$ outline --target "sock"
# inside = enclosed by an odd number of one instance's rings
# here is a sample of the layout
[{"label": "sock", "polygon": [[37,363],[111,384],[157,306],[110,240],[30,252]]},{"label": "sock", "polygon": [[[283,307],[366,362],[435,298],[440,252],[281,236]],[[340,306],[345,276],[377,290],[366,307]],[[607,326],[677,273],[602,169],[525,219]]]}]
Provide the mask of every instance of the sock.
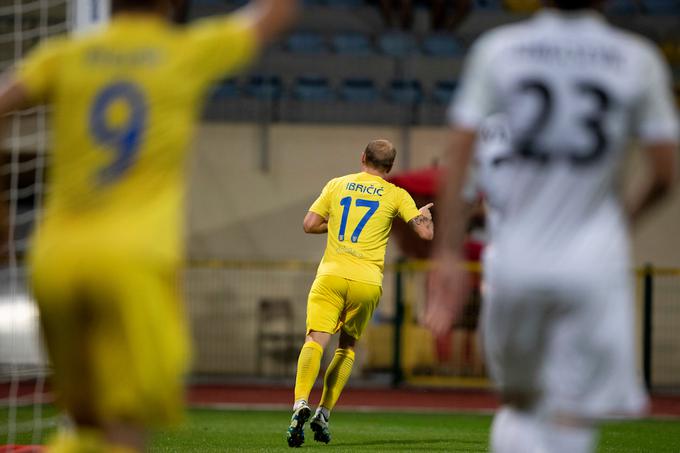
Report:
[{"label": "sock", "polygon": [[308,341],[303,346],[299,355],[297,369],[295,388],[295,398],[296,404],[302,400],[308,401],[310,394],[319,372],[323,350],[320,344],[313,341]]},{"label": "sock", "polygon": [[536,420],[533,414],[519,411],[508,406],[503,406],[496,414],[494,418],[491,430],[491,451],[494,453],[547,453],[543,448],[543,441],[540,433],[538,429]]},{"label": "sock", "polygon": [[590,453],[595,451],[597,434],[596,430],[593,426],[560,424],[555,422],[545,422],[541,427],[543,441],[547,451],[554,453]]},{"label": "sock", "polygon": [[338,348],[335,352],[334,357],[325,373],[323,391],[321,400],[319,405],[329,411],[333,409],[343,389],[349,378],[351,373],[355,355],[354,351],[350,349],[342,349]]}]

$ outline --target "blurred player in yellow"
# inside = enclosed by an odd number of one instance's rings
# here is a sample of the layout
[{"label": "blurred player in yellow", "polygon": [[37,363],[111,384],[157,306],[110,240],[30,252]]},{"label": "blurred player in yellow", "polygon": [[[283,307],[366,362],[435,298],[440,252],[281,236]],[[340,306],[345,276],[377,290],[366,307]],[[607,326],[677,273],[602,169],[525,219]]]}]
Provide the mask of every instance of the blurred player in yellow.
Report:
[{"label": "blurred player in yellow", "polygon": [[180,418],[183,398],[182,379],[189,363],[188,337],[176,279],[183,255],[182,233],[186,151],[204,99],[212,83],[237,70],[253,59],[257,49],[283,29],[293,19],[295,0],[252,0],[249,5],[229,16],[209,19],[186,27],[175,26],[169,18],[182,4],[182,0],[113,0],[112,23],[98,31],[78,37],[50,39],[7,76],[0,90],[0,115],[29,105],[50,104],[52,108],[53,147],[50,162],[50,190],[43,219],[35,235],[30,258],[33,289],[38,303],[49,356],[54,369],[53,386],[58,402],[78,425],[75,434],[55,440],[52,452],[134,451],[143,449],[145,428],[175,422]]},{"label": "blurred player in yellow", "polygon": [[307,336],[299,356],[295,388],[294,412],[287,433],[289,447],[299,447],[304,441],[304,425],[311,415],[308,399],[319,372],[323,350],[333,334],[340,332],[339,345],[325,374],[323,392],[319,406],[310,423],[316,441],[328,443],[331,437],[328,427],[329,417],[350,375],[354,360],[354,347],[371,318],[381,296],[385,252],[394,217],[401,217],[422,239],[432,240],[434,232],[430,211],[431,203],[418,209],[409,193],[384,180],[393,166],[396,153],[394,146],[388,140],[376,140],[369,143],[361,157],[361,172],[333,179],[327,183],[319,197],[310,208],[304,220],[304,232],[312,234],[328,233],[327,246],[309,295],[307,309]]}]

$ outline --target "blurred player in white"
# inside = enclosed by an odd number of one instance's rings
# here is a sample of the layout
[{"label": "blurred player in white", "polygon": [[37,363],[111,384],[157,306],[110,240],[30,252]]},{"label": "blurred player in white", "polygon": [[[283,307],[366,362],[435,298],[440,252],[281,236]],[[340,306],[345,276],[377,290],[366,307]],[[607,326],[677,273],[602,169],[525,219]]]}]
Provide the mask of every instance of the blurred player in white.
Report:
[{"label": "blurred player in white", "polygon": [[[446,172],[439,205],[453,208],[442,210],[435,256],[439,264],[434,274],[427,323],[436,335],[449,330],[465,299],[465,275],[459,266],[463,224],[460,194],[482,120],[495,113],[506,113],[512,145],[508,152],[492,159],[491,188],[496,182],[495,169],[505,171],[502,196],[494,199],[496,216],[492,236],[492,259],[486,258],[485,281],[487,286],[482,324],[487,361],[503,402],[492,426],[491,442],[494,453],[568,452],[575,453],[595,451],[597,421],[614,414],[634,415],[645,409],[646,398],[637,376],[635,362],[632,278],[628,228],[668,194],[675,182],[678,122],[673,102],[668,68],[655,48],[644,39],[611,26],[594,9],[599,2],[588,0],[554,0],[555,9],[546,9],[527,21],[493,30],[477,40],[467,60],[460,89],[449,112],[452,125]],[[636,138],[650,164],[645,184],[625,204],[619,199],[619,171],[631,140]]]}]

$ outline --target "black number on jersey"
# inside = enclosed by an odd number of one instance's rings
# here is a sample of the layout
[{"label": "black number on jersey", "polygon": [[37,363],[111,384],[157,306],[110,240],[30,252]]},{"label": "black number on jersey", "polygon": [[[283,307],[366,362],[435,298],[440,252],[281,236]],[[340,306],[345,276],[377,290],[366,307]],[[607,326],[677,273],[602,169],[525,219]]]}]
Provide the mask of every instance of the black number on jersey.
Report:
[{"label": "black number on jersey", "polygon": [[[521,94],[532,94],[538,99],[539,107],[535,117],[530,126],[517,143],[515,152],[511,154],[497,157],[493,162],[494,166],[518,159],[544,164],[553,161],[558,154],[541,149],[536,142],[549,122],[553,113],[554,97],[553,92],[545,82],[537,79],[529,79],[520,83],[518,89]],[[580,118],[579,122],[592,138],[592,145],[586,149],[575,149],[559,155],[564,156],[573,164],[578,166],[596,163],[605,153],[608,146],[608,138],[602,126],[611,105],[611,98],[607,91],[595,83],[581,82],[574,86],[575,95],[591,97],[597,103],[594,111]]]}]

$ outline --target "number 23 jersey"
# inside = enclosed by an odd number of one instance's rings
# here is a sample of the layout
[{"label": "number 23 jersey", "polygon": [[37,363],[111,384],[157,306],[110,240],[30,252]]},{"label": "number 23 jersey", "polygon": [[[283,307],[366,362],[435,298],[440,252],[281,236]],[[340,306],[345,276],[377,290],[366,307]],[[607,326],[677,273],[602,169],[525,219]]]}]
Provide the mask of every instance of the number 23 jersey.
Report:
[{"label": "number 23 jersey", "polygon": [[497,206],[501,217],[494,239],[494,246],[499,254],[529,263],[539,269],[554,268],[556,264],[570,262],[575,268],[588,261],[600,265],[628,265],[626,221],[619,200],[618,179],[625,154],[633,137],[643,143],[678,142],[678,126],[668,68],[655,48],[640,37],[613,27],[596,13],[562,13],[546,9],[529,20],[490,31],[476,42],[466,62],[461,87],[449,110],[450,121],[458,127],[477,130],[484,119],[495,113],[506,114],[512,143],[506,154],[495,157],[491,164],[513,182],[506,186],[502,205]]},{"label": "number 23 jersey", "polygon": [[377,176],[362,172],[333,179],[327,183],[318,199],[312,205],[309,210],[328,220],[328,233],[326,249],[316,275],[333,275],[364,283],[382,285],[385,252],[394,217],[398,216],[405,222],[409,222],[420,214],[413,199],[405,190],[394,185]]},{"label": "number 23 jersey", "polygon": [[109,25],[92,34],[48,40],[29,56],[18,69],[17,76],[34,102],[51,104],[52,151],[49,160],[49,188],[44,221],[37,236],[38,242],[62,241],[69,235],[82,237],[80,246],[86,244],[86,238],[155,258],[177,260],[182,252],[183,199],[185,190],[185,154],[204,99],[211,84],[248,62],[254,54],[255,40],[251,26],[242,19],[226,17],[206,20],[185,28],[175,27],[159,18],[118,15]]}]

